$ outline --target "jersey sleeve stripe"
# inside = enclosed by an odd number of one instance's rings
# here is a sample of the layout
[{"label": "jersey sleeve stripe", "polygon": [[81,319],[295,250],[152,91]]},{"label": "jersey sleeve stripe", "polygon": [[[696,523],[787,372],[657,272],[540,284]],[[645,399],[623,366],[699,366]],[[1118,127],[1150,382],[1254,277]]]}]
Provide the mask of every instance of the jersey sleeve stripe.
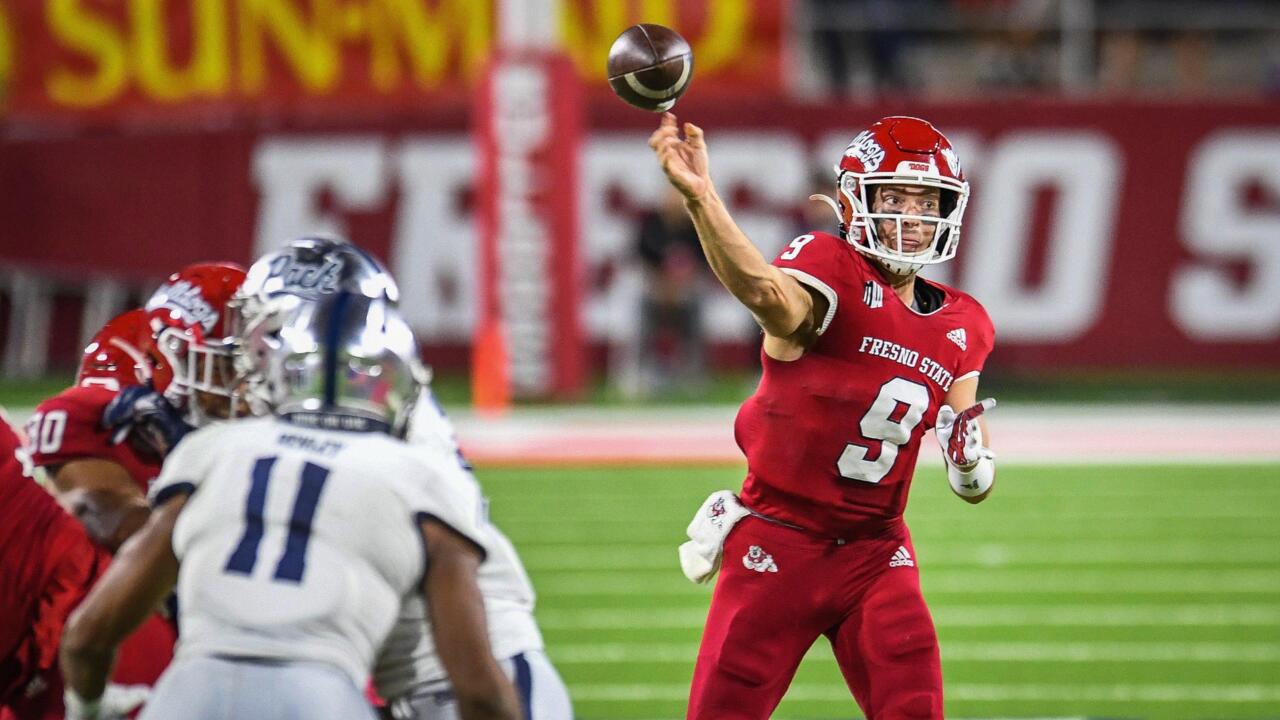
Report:
[{"label": "jersey sleeve stripe", "polygon": [[820,292],[828,301],[828,308],[825,316],[817,331],[819,335],[823,334],[833,319],[837,309],[838,297],[836,293],[830,286],[808,273],[797,269],[783,267],[781,271],[796,278],[800,282]]},{"label": "jersey sleeve stripe", "polygon": [[965,380],[973,377],[977,377],[981,374],[979,370],[974,370],[955,378],[953,382],[957,382]]},{"label": "jersey sleeve stripe", "polygon": [[191,496],[195,491],[195,485],[190,482],[176,482],[159,489],[152,497],[151,504],[152,508],[157,508],[163,505],[172,498],[178,495],[182,495]]}]

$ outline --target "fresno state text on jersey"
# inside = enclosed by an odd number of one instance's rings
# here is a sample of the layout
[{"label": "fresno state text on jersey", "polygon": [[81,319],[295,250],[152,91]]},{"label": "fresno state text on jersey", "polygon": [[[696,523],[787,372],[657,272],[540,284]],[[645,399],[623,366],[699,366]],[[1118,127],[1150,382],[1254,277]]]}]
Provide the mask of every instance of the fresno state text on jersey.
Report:
[{"label": "fresno state text on jersey", "polygon": [[843,538],[877,534],[896,524],[905,506],[921,440],[954,382],[978,375],[992,346],[995,332],[984,308],[969,295],[931,281],[916,278],[917,309],[902,303],[874,265],[845,241],[824,232],[797,237],[773,263],[828,300],[829,307],[820,322],[820,336],[800,359],[781,362],[762,352],[763,376],[757,391],[740,407],[734,434],[749,463],[741,500],[754,511],[821,533]]}]

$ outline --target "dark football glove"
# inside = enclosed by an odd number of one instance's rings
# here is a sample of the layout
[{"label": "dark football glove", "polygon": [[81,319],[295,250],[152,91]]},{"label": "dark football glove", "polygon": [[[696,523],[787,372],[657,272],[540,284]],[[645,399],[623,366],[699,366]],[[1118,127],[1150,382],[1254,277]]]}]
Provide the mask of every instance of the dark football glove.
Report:
[{"label": "dark football glove", "polygon": [[164,396],[147,385],[131,385],[122,389],[105,407],[102,418],[102,426],[111,431],[111,444],[117,445],[127,440],[137,449],[161,459],[189,432],[194,428],[183,419],[180,412]]}]

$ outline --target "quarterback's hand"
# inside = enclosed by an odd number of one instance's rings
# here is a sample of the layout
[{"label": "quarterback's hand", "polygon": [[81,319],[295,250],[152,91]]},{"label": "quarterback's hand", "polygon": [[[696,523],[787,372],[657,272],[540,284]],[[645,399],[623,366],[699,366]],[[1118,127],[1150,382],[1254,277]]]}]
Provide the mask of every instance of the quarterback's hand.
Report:
[{"label": "quarterback's hand", "polygon": [[65,720],[122,720],[145,703],[152,691],[149,685],[132,685],[108,684],[101,697],[93,701],[85,701],[69,688],[64,691]]},{"label": "quarterback's hand", "polygon": [[983,446],[983,441],[981,427],[978,422],[978,417],[996,406],[996,401],[989,397],[957,414],[949,405],[943,405],[939,410],[935,426],[936,437],[948,462],[953,466],[964,471],[970,470],[984,457],[994,458],[994,453]]},{"label": "quarterback's hand", "polygon": [[654,151],[669,181],[686,199],[695,200],[707,194],[711,188],[708,155],[703,131],[691,123],[684,123],[685,139],[680,137],[676,116],[671,113],[664,113],[659,128],[650,136],[649,145]]},{"label": "quarterback's hand", "polygon": [[162,395],[147,385],[130,385],[120,390],[104,409],[102,420],[103,427],[111,431],[111,444],[117,445],[131,437],[136,445],[162,459],[193,427],[184,421],[179,411]]}]

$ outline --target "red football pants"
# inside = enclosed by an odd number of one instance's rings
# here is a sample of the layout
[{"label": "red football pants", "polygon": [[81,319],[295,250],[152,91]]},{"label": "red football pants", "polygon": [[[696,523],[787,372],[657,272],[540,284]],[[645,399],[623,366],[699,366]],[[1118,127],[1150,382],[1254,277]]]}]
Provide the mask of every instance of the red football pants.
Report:
[{"label": "red football pants", "polygon": [[712,601],[693,677],[687,718],[726,720],[768,718],[783,697],[803,657],[819,636],[826,635],[852,694],[869,720],[943,718],[941,665],[935,628],[920,589],[914,549],[905,526],[880,537],[850,541],[843,544],[751,516],[740,521],[726,539],[722,567]]}]

